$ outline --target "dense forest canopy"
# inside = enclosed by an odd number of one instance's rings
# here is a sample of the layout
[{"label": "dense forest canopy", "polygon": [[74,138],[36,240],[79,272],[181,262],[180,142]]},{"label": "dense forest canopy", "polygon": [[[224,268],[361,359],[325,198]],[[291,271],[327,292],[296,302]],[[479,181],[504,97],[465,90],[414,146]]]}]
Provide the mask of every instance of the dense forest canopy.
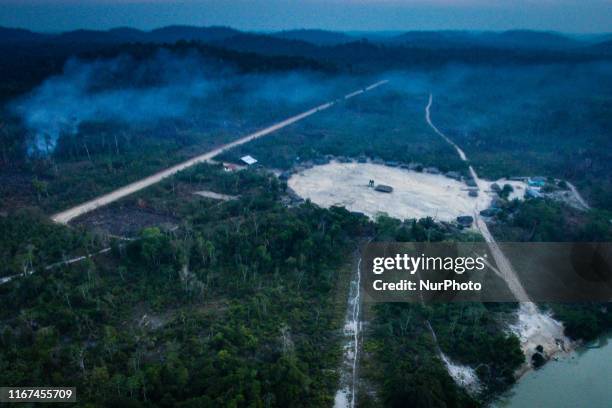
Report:
[{"label": "dense forest canopy", "polygon": [[[555,179],[573,183],[593,207],[586,212],[549,199],[509,200],[502,189],[498,211],[486,221],[499,241],[610,241],[612,237],[612,98],[611,55],[605,44],[549,33],[514,31],[502,33],[412,32],[382,37],[304,30],[265,34],[242,32],[224,27],[168,27],[150,31],[124,29],[46,34],[0,28],[0,135],[0,279],[19,275],[0,287],[0,384],[12,385],[77,386],[80,405],[186,407],[332,406],[339,382],[343,351],[342,333],[349,289],[363,242],[481,240],[481,236],[429,218],[400,220],[383,215],[373,220],[335,205],[325,210],[308,201],[297,203],[279,174],[331,159],[369,160],[422,170],[430,166],[468,176],[468,168],[452,148],[427,125],[424,114],[431,93],[436,124],[463,148],[481,177],[544,176],[549,188],[561,188]],[[364,306],[367,323],[360,366],[360,406],[474,407],[487,404],[515,382],[515,372],[525,361],[519,339],[506,328],[516,311],[517,304],[383,304]],[[237,163],[248,153],[260,164],[240,171],[226,171],[221,163],[201,164],[80,218],[69,226],[52,223],[49,215],[108,192],[320,104],[334,100],[334,107],[263,138],[230,150],[215,159]],[[591,340],[612,327],[608,305],[594,304],[539,305],[564,323],[571,339]],[[456,384],[441,357],[442,353],[457,363],[472,367],[482,388],[476,394]],[[390,82],[365,96],[344,100],[344,95],[385,78]],[[220,200],[196,194],[207,190],[230,198]]]}]

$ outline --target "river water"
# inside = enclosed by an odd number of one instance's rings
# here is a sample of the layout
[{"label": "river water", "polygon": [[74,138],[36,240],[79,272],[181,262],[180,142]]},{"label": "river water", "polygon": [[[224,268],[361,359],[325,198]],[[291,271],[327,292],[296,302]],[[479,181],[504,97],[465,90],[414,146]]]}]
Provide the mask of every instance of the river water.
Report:
[{"label": "river water", "polygon": [[570,407],[608,408],[612,406],[612,334],[557,360],[549,362],[539,370],[530,372],[520,379],[508,394],[503,396],[494,406],[498,408],[549,407],[561,408]]}]

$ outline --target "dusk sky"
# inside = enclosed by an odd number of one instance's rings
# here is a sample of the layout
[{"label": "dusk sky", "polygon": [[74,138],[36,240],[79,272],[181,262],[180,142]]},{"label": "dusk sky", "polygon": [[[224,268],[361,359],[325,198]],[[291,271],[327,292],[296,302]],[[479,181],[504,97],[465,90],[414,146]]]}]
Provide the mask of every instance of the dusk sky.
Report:
[{"label": "dusk sky", "polygon": [[211,25],[224,25],[246,30],[275,30],[299,28],[318,28],[336,30],[411,30],[456,29],[491,30],[522,29],[553,30],[572,33],[612,32],[612,0],[0,0],[0,26],[21,27],[39,31],[59,31],[80,28],[105,29],[120,26],[148,29],[175,24],[206,26]]}]

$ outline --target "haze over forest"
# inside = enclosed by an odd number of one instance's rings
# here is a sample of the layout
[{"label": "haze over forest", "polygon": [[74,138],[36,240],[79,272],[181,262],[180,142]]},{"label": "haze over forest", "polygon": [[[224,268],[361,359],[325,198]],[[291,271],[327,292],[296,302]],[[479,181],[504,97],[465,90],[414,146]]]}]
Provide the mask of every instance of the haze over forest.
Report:
[{"label": "haze over forest", "polygon": [[[170,407],[262,406],[279,407],[488,407],[521,382],[523,374],[546,366],[612,330],[610,302],[551,303],[534,300],[535,281],[521,256],[510,259],[495,243],[612,242],[612,35],[608,1],[488,2],[478,0],[305,2],[257,1],[199,2],[0,0],[8,12],[0,15],[0,215],[0,386],[76,386],[80,403],[99,406]],[[486,280],[514,302],[367,303],[361,293],[367,271],[364,243],[486,243],[496,266]],[[591,393],[564,386],[590,407],[605,402],[609,387]],[[550,390],[539,389],[537,406],[546,406],[557,393],[554,376]],[[603,365],[598,373],[574,371],[575,376],[607,378],[611,367]],[[598,289],[612,288],[605,272]]]}]

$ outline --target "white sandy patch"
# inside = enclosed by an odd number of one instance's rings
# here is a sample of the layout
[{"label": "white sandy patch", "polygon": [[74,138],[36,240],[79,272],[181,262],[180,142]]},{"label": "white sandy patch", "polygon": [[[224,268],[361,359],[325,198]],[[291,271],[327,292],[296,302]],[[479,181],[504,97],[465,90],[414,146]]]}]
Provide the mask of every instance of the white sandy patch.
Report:
[{"label": "white sandy patch", "polygon": [[478,377],[475,371],[472,367],[458,364],[453,362],[442,352],[440,356],[444,363],[451,377],[452,377],[456,384],[465,389],[472,395],[478,394],[482,388]]},{"label": "white sandy patch", "polygon": [[349,398],[350,390],[349,392],[348,387],[338,390],[337,392],[334,399],[334,408],[343,408],[350,407]]},{"label": "white sandy patch", "polygon": [[229,201],[238,198],[237,196],[222,194],[210,191],[202,191],[194,192],[194,194],[204,197],[218,200]]},{"label": "white sandy patch", "polygon": [[[421,173],[404,169],[369,163],[344,163],[332,162],[325,165],[312,167],[292,176],[287,184],[299,195],[323,207],[343,206],[352,211],[361,212],[373,218],[382,212],[399,219],[423,218],[429,216],[441,221],[453,221],[459,215],[475,215],[475,226],[490,245],[497,266],[496,270],[508,285],[512,292],[521,303],[515,321],[509,329],[519,337],[522,349],[528,360],[540,344],[548,358],[564,348],[572,347],[570,341],[563,335],[563,325],[546,313],[542,313],[530,300],[512,266],[500,250],[478,211],[489,207],[492,199],[496,194],[489,188],[493,182],[477,178],[480,193],[478,197],[470,197],[465,183],[440,175]],[[454,380],[475,392],[478,385],[476,375],[470,368],[454,364],[444,355],[443,359]],[[508,199],[523,199],[527,186],[523,181],[501,179],[494,181],[502,187],[506,184],[511,184],[514,190]],[[376,184],[385,184],[394,187],[393,193],[380,193],[367,185],[372,178]]]},{"label": "white sandy patch", "polygon": [[356,404],[357,396],[358,372],[357,374],[358,362],[358,356],[360,348],[361,317],[360,313],[361,309],[361,258],[358,262],[355,275],[351,283],[348,300],[348,306],[344,329],[345,342],[344,347],[344,357],[340,380],[341,386],[337,392],[335,397],[334,408],[354,408]]},{"label": "white sandy patch", "polygon": [[[439,221],[452,221],[461,215],[474,215],[475,212],[489,207],[496,193],[491,190],[491,184],[496,183],[501,187],[508,183],[513,187],[513,191],[509,196],[510,201],[515,198],[522,200],[527,187],[526,182],[503,179],[492,181],[478,179],[480,189],[478,197],[470,197],[468,193],[470,188],[463,182],[452,179],[440,174],[422,173],[410,170],[370,163],[341,163],[333,161],[327,164],[313,167],[293,175],[288,181],[288,186],[300,196],[326,208],[333,206],[342,206],[351,211],[361,212],[372,218],[384,213],[394,218],[405,219],[431,217]],[[370,179],[376,183],[390,185],[394,189],[392,193],[381,193],[367,186]]]},{"label": "white sandy patch", "polygon": [[425,323],[431,334],[438,354],[445,366],[449,374],[456,384],[465,389],[472,395],[479,393],[482,389],[480,381],[475,371],[472,367],[465,365],[461,365],[454,362],[444,353],[442,351],[439,345],[436,333],[428,320]]},{"label": "white sandy patch", "polygon": [[[351,211],[361,212],[374,219],[379,213],[385,213],[394,218],[405,219],[432,217],[440,221],[452,221],[461,215],[473,215],[475,209],[483,209],[489,206],[493,195],[490,191],[480,192],[479,197],[469,197],[468,192],[469,188],[465,183],[437,174],[421,173],[405,169],[369,163],[345,163],[331,162],[331,163],[310,168],[292,176],[288,181],[289,187],[302,197],[306,198],[323,207],[342,206]],[[393,193],[381,193],[367,186],[370,179],[374,180],[375,184],[385,184],[393,187]],[[487,182],[488,187],[492,182]]]},{"label": "white sandy patch", "polygon": [[571,349],[571,341],[565,336],[563,325],[548,313],[541,312],[534,303],[528,302],[520,304],[517,314],[517,321],[509,326],[510,330],[519,337],[521,343],[521,347],[528,361],[535,352],[538,345],[542,346],[544,350],[544,355],[549,358],[555,354],[562,351]]}]

